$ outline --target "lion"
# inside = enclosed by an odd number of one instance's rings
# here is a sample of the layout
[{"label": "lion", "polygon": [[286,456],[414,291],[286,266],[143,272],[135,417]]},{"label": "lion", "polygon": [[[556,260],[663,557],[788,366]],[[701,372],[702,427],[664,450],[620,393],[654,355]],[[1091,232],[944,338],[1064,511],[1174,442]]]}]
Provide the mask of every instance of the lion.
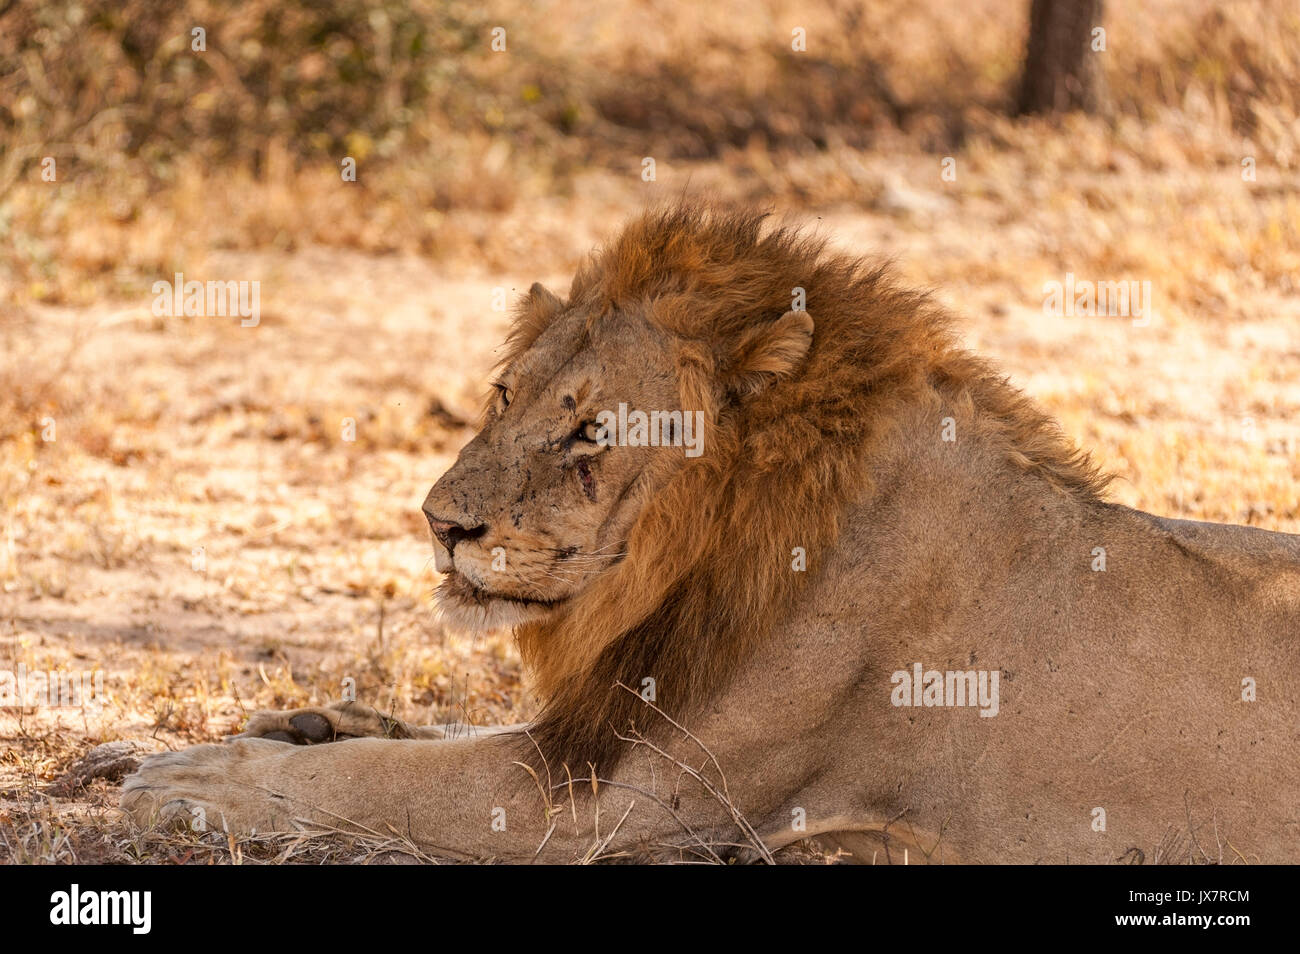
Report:
[{"label": "lion", "polygon": [[200,818],[235,833],[312,827],[401,834],[448,857],[557,862],[653,852],[695,858],[763,856],[810,838],[861,862],[1300,861],[1300,536],[1158,517],[1107,500],[1108,476],[992,364],[960,348],[948,313],[925,294],[899,286],[887,266],[828,251],[825,240],[751,210],[683,203],[645,212],[578,270],[566,299],[535,284],[518,306],[478,432],[425,499],[445,616],[465,628],[512,628],[542,706],[530,725],[492,728],[411,726],[355,703],[255,715],[237,739],[149,757],[124,784],[123,807],[140,824]]}]

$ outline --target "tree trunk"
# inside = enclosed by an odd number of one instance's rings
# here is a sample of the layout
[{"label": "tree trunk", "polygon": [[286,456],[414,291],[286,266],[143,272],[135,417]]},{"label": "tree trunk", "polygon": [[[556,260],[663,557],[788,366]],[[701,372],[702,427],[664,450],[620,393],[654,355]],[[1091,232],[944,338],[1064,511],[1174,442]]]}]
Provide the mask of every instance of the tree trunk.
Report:
[{"label": "tree trunk", "polygon": [[1100,57],[1104,53],[1094,49],[1093,29],[1102,26],[1104,0],[1032,0],[1028,43],[1018,103],[1019,113],[1041,113],[1075,110],[1098,112],[1104,97],[1104,81]]}]

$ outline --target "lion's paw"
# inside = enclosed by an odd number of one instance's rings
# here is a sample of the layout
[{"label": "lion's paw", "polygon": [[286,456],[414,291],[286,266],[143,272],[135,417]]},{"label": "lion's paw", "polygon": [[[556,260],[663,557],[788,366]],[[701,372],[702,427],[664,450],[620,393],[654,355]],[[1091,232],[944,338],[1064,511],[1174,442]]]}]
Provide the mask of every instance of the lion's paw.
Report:
[{"label": "lion's paw", "polygon": [[337,702],[329,705],[280,711],[269,710],[259,711],[250,716],[243,732],[229,738],[234,739],[252,739],[257,738],[300,745],[314,745],[354,738],[370,737],[400,739],[417,737],[418,733],[402,721],[386,716],[369,706],[354,702]]}]

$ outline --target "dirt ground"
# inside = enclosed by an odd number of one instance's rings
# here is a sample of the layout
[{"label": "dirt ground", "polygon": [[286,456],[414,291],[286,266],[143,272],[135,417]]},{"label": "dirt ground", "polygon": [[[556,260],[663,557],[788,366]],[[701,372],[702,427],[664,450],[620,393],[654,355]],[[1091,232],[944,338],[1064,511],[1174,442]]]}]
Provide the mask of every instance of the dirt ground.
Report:
[{"label": "dirt ground", "polygon": [[[1282,145],[1269,154],[1223,134],[1216,103],[1191,96],[1161,122],[1012,123],[983,113],[947,177],[925,127],[866,147],[832,139],[817,149],[771,150],[751,139],[698,158],[660,159],[656,181],[643,182],[635,144],[624,163],[594,163],[555,189],[546,181],[514,185],[511,199],[438,214],[436,251],[373,251],[382,240],[221,242],[223,208],[246,230],[272,229],[300,195],[326,218],[337,176],[298,180],[282,171],[246,193],[191,188],[194,239],[177,256],[187,279],[260,281],[261,323],[242,328],[237,318],[155,317],[148,282],[112,271],[138,247],[171,241],[146,218],[90,240],[66,225],[63,257],[38,287],[0,289],[0,670],[102,672],[104,692],[98,706],[0,708],[0,862],[224,862],[280,860],[431,860],[399,838],[363,844],[304,836],[236,841],[217,835],[137,834],[115,817],[117,781],[139,753],[216,740],[239,729],[249,711],[337,700],[343,691],[411,722],[520,722],[535,710],[508,634],[470,638],[444,629],[430,597],[438,581],[419,504],[471,431],[509,315],[499,308],[539,279],[563,294],[580,257],[639,208],[683,193],[767,204],[827,236],[836,247],[891,258],[904,279],[927,288],[958,314],[968,346],[991,355],[1119,479],[1112,497],[1154,513],[1300,532],[1300,171]],[[1154,318],[1056,316],[1044,309],[1044,282],[1086,279],[1150,281]],[[98,778],[81,779],[79,759],[104,742],[123,742]],[[113,280],[90,295],[48,291],[79,287],[78,267]],[[31,223],[58,210],[41,199],[30,206]],[[1259,156],[1257,177],[1242,178],[1241,156]]]}]

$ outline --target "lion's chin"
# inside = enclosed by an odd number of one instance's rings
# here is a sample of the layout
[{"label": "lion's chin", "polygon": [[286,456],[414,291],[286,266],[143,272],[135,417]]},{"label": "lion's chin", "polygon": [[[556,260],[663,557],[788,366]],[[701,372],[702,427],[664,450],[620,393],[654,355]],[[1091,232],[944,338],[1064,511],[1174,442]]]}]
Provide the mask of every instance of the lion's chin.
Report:
[{"label": "lion's chin", "polygon": [[558,602],[543,602],[490,594],[478,589],[461,575],[453,571],[446,574],[437,590],[438,610],[441,620],[451,628],[470,632],[509,628],[544,618],[553,612]]}]

